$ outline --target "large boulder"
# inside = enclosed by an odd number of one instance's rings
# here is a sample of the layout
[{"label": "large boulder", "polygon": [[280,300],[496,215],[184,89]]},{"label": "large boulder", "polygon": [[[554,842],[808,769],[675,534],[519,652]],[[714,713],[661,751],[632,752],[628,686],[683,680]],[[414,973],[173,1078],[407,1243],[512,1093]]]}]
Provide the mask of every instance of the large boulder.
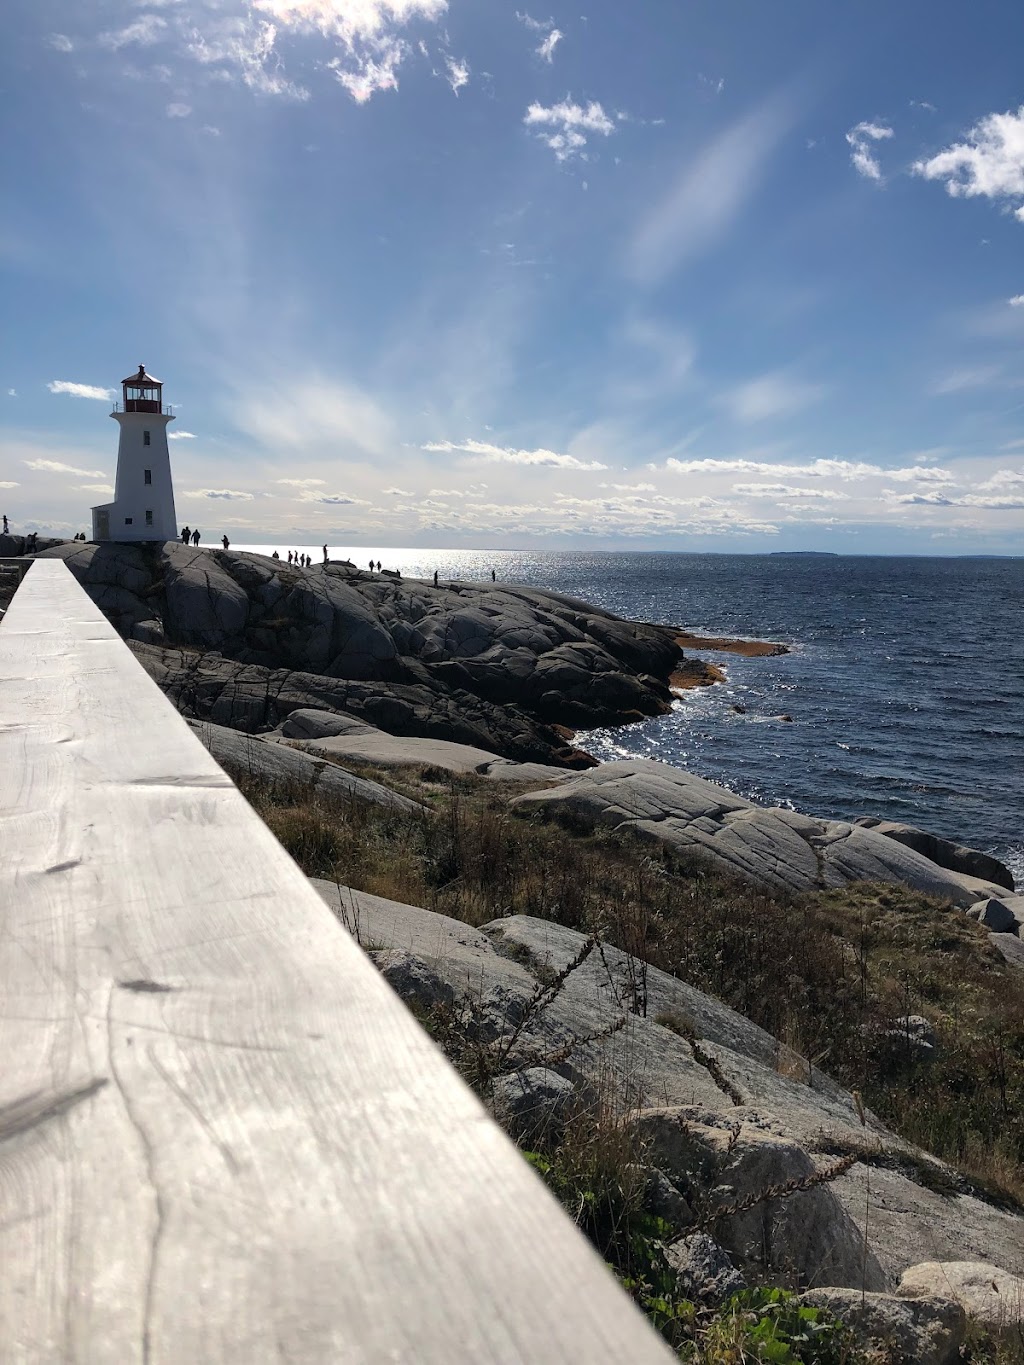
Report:
[{"label": "large boulder", "polygon": [[998,892],[999,888],[934,864],[921,854],[864,826],[818,819],[780,808],[762,807],[714,783],[651,759],[602,763],[597,769],[571,777],[552,789],[535,791],[516,798],[513,806],[522,813],[536,811],[591,827],[604,826],[658,842],[710,862],[727,873],[750,882],[797,891],[858,881],[898,882],[950,901],[965,909],[982,895]]},{"label": "large boulder", "polygon": [[[986,1261],[924,1261],[910,1267],[903,1274],[896,1292],[900,1297],[912,1299],[928,1296],[948,1299],[960,1305],[971,1316],[990,1328],[998,1330],[1024,1325],[1024,1275],[1012,1274]],[[1022,1242],[1017,1265],[1024,1264],[1024,1242]]]},{"label": "large boulder", "polygon": [[989,854],[953,842],[906,824],[869,817],[862,817],[856,823],[896,841],[923,855],[930,861],[949,870],[994,883],[1012,892],[1015,886],[1013,875],[1000,860]]},{"label": "large boulder", "polygon": [[758,1113],[714,1114],[689,1106],[638,1111],[628,1122],[648,1155],[671,1176],[688,1183],[687,1196],[691,1205],[700,1210],[698,1191],[706,1191],[706,1207],[701,1212],[718,1242],[740,1262],[793,1276],[802,1285],[820,1283],[882,1289],[887,1282],[877,1258],[865,1249],[863,1235],[848,1211],[842,1207],[828,1183],[816,1183],[824,1168],[795,1140],[781,1135]]},{"label": "large boulder", "polygon": [[963,1308],[944,1297],[918,1297],[903,1299],[889,1294],[865,1292],[858,1288],[821,1287],[809,1290],[800,1296],[801,1304],[825,1310],[848,1326],[863,1345],[880,1353],[880,1358],[887,1361],[893,1359],[906,1365],[954,1365],[962,1359],[960,1349],[966,1336],[967,1320]]}]

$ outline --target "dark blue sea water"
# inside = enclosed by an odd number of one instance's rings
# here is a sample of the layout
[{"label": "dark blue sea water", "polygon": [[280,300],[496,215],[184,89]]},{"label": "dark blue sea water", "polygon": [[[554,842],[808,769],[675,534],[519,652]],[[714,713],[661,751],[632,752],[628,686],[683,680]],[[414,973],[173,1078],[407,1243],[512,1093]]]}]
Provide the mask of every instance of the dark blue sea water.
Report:
[{"label": "dark blue sea water", "polygon": [[368,546],[347,551],[358,564],[374,555],[406,575],[485,578],[494,566],[499,579],[548,586],[635,619],[672,624],[705,633],[780,640],[793,652],[764,660],[709,653],[727,671],[728,683],[681,694],[671,715],[624,728],[580,735],[579,742],[599,757],[644,756],[667,760],[758,800],[834,818],[870,815],[906,821],[994,853],[1011,866],[1020,886],[1024,881],[1024,559],[913,558],[625,553],[375,550]]}]

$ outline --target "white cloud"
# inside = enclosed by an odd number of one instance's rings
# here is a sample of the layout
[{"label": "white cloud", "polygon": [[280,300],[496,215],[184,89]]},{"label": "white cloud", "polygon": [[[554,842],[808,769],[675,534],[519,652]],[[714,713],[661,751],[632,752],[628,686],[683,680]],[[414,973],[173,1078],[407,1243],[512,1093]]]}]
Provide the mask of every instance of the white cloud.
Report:
[{"label": "white cloud", "polygon": [[358,103],[365,102],[377,91],[397,88],[397,69],[410,52],[410,45],[400,35],[400,31],[414,20],[437,21],[447,12],[447,0],[252,0],[253,8],[270,15],[277,25],[301,31],[315,31],[335,41],[341,49],[341,55],[327,64],[343,86]]},{"label": "white cloud", "polygon": [[768,171],[771,156],[793,123],[793,112],[788,102],[776,96],[722,132],[684,167],[665,196],[645,213],[628,248],[625,265],[630,278],[649,285],[661,280],[688,260],[720,245],[732,224],[740,217]]},{"label": "white cloud", "polygon": [[76,491],[82,491],[101,496],[113,496],[115,491],[114,486],[107,483],[87,483],[80,485],[76,485]]},{"label": "white cloud", "polygon": [[873,150],[873,144],[893,137],[894,133],[891,127],[868,121],[863,121],[845,133],[846,140],[851,148],[851,161],[858,173],[864,177],[876,181],[881,181],[881,169]]},{"label": "white cloud", "polygon": [[733,491],[738,494],[767,498],[786,498],[820,500],[848,500],[849,495],[838,490],[810,488],[783,484],[770,484],[738,483],[733,486]]},{"label": "white cloud", "polygon": [[151,46],[159,41],[166,35],[167,21],[157,14],[146,14],[124,28],[106,32],[100,35],[98,41],[102,45],[116,51],[128,45]]},{"label": "white cloud", "polygon": [[74,45],[71,39],[66,35],[58,33],[52,33],[47,40],[50,47],[59,52],[66,53],[71,53],[74,49]]},{"label": "white cloud", "polygon": [[458,443],[448,441],[427,443],[421,447],[425,450],[433,453],[449,452],[465,452],[488,462],[519,465],[592,471],[608,469],[607,465],[596,461],[586,462],[569,455],[556,453],[545,449],[527,450],[501,447],[472,440]]},{"label": "white cloud", "polygon": [[114,396],[113,391],[105,388],[69,381],[61,381],[55,380],[49,382],[47,386],[51,393],[104,401],[112,401]]},{"label": "white cloud", "polygon": [[985,481],[978,485],[979,491],[984,492],[997,491],[1001,489],[1019,489],[1024,490],[1024,468],[1014,470],[1004,469],[998,470]]},{"label": "white cloud", "polygon": [[7,390],[8,397],[17,397],[18,395],[16,389],[12,387]]},{"label": "white cloud", "polygon": [[171,440],[192,439],[196,439],[196,434],[189,431],[173,431],[168,433],[168,439]]},{"label": "white cloud", "polygon": [[1019,294],[1009,298],[1008,302],[1011,307],[1020,307],[1024,306],[1024,294]]},{"label": "white cloud", "polygon": [[585,107],[566,98],[557,104],[547,107],[535,102],[529,106],[523,121],[530,128],[555,128],[555,132],[543,132],[536,134],[554,153],[560,162],[581,154],[589,134],[598,133],[608,137],[616,126],[597,101],[590,101]]},{"label": "white cloud", "polygon": [[187,118],[192,112],[192,108],[188,104],[177,102],[168,103],[165,111],[168,118]]},{"label": "white cloud", "polygon": [[649,492],[656,492],[655,485],[648,483],[641,483],[633,485],[613,483],[602,483],[598,485],[601,488],[609,488],[618,492],[634,493]]},{"label": "white cloud", "polygon": [[88,470],[59,461],[40,458],[38,459],[26,460],[22,461],[27,467],[38,472],[68,474],[76,475],[86,478],[100,479],[104,477],[105,471]]},{"label": "white cloud", "polygon": [[322,479],[309,477],[311,478],[283,478],[273,481],[278,484],[293,486],[299,488],[311,488],[322,486],[326,481]]},{"label": "white cloud", "polygon": [[873,463],[822,458],[802,463],[777,463],[740,457],[719,458],[709,457],[682,461],[673,457],[666,460],[663,467],[670,472],[680,474],[721,474],[746,473],[778,478],[791,477],[837,478],[845,481],[879,477],[904,482],[919,480],[923,482],[945,482],[953,480],[948,471],[932,467],[917,466],[889,469]]},{"label": "white cloud", "polygon": [[557,28],[553,28],[535,50],[538,56],[549,64],[553,62],[554,51],[558,43],[564,38],[564,34]]},{"label": "white cloud", "polygon": [[745,423],[752,423],[798,412],[823,397],[825,390],[823,386],[795,379],[780,370],[764,375],[740,385],[719,399],[719,403],[730,411],[735,420]]},{"label": "white cloud", "polygon": [[396,487],[392,487],[381,490],[384,495],[410,497],[414,496],[413,491]]},{"label": "white cloud", "polygon": [[369,504],[366,500],[357,498],[341,492],[332,494],[309,493],[308,500],[329,505],[354,505],[368,506]]},{"label": "white cloud", "polygon": [[468,63],[464,61],[457,61],[450,56],[445,55],[446,77],[448,83],[454,94],[458,95],[459,90],[468,84],[470,73]]},{"label": "white cloud", "polygon": [[0,481],[0,488],[11,489],[21,486],[17,481],[4,481]]},{"label": "white cloud", "polygon": [[[948,193],[956,198],[981,196],[994,200],[1024,198],[1024,104],[1014,113],[1010,111],[987,115],[964,134],[964,140],[954,144],[930,158],[915,162],[913,171],[927,180],[944,181]],[[1015,214],[1024,221],[1024,208],[1018,208]]]},{"label": "white cloud", "polygon": [[242,501],[254,501],[254,493],[229,489],[195,489],[193,490],[184,490],[181,496],[188,498],[201,498],[213,500]]}]

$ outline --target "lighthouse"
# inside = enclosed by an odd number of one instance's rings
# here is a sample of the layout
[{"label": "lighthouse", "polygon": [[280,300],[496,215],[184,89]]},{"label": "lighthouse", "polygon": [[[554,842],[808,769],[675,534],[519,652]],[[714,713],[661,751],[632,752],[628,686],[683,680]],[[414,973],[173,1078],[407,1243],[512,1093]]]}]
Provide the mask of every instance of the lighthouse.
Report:
[{"label": "lighthouse", "polygon": [[167,426],[175,417],[163,409],[162,382],[147,373],[141,363],[137,372],[122,381],[123,401],[110,415],[120,425],[114,502],[92,508],[92,537],[94,541],[164,541],[177,539],[178,534],[167,438]]}]

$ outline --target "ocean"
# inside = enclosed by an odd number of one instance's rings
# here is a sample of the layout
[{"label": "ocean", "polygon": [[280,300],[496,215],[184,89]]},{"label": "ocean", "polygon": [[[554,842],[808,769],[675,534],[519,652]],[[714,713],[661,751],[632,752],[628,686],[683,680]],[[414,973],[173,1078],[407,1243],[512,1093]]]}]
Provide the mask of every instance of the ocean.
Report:
[{"label": "ocean", "polygon": [[[577,742],[601,759],[640,756],[672,762],[755,800],[841,820],[867,815],[903,821],[995,854],[1011,867],[1020,887],[1024,882],[1024,559],[581,552],[420,550],[366,547],[330,547],[331,556],[366,565],[371,556],[407,576],[488,580],[492,567],[500,580],[549,587],[634,619],[673,624],[702,634],[778,640],[790,646],[789,655],[749,659],[726,654],[705,655],[726,670],[727,683],[680,694],[670,715],[623,728],[581,733]],[[289,547],[323,559],[318,547]],[[264,552],[272,547],[232,546]]]}]

